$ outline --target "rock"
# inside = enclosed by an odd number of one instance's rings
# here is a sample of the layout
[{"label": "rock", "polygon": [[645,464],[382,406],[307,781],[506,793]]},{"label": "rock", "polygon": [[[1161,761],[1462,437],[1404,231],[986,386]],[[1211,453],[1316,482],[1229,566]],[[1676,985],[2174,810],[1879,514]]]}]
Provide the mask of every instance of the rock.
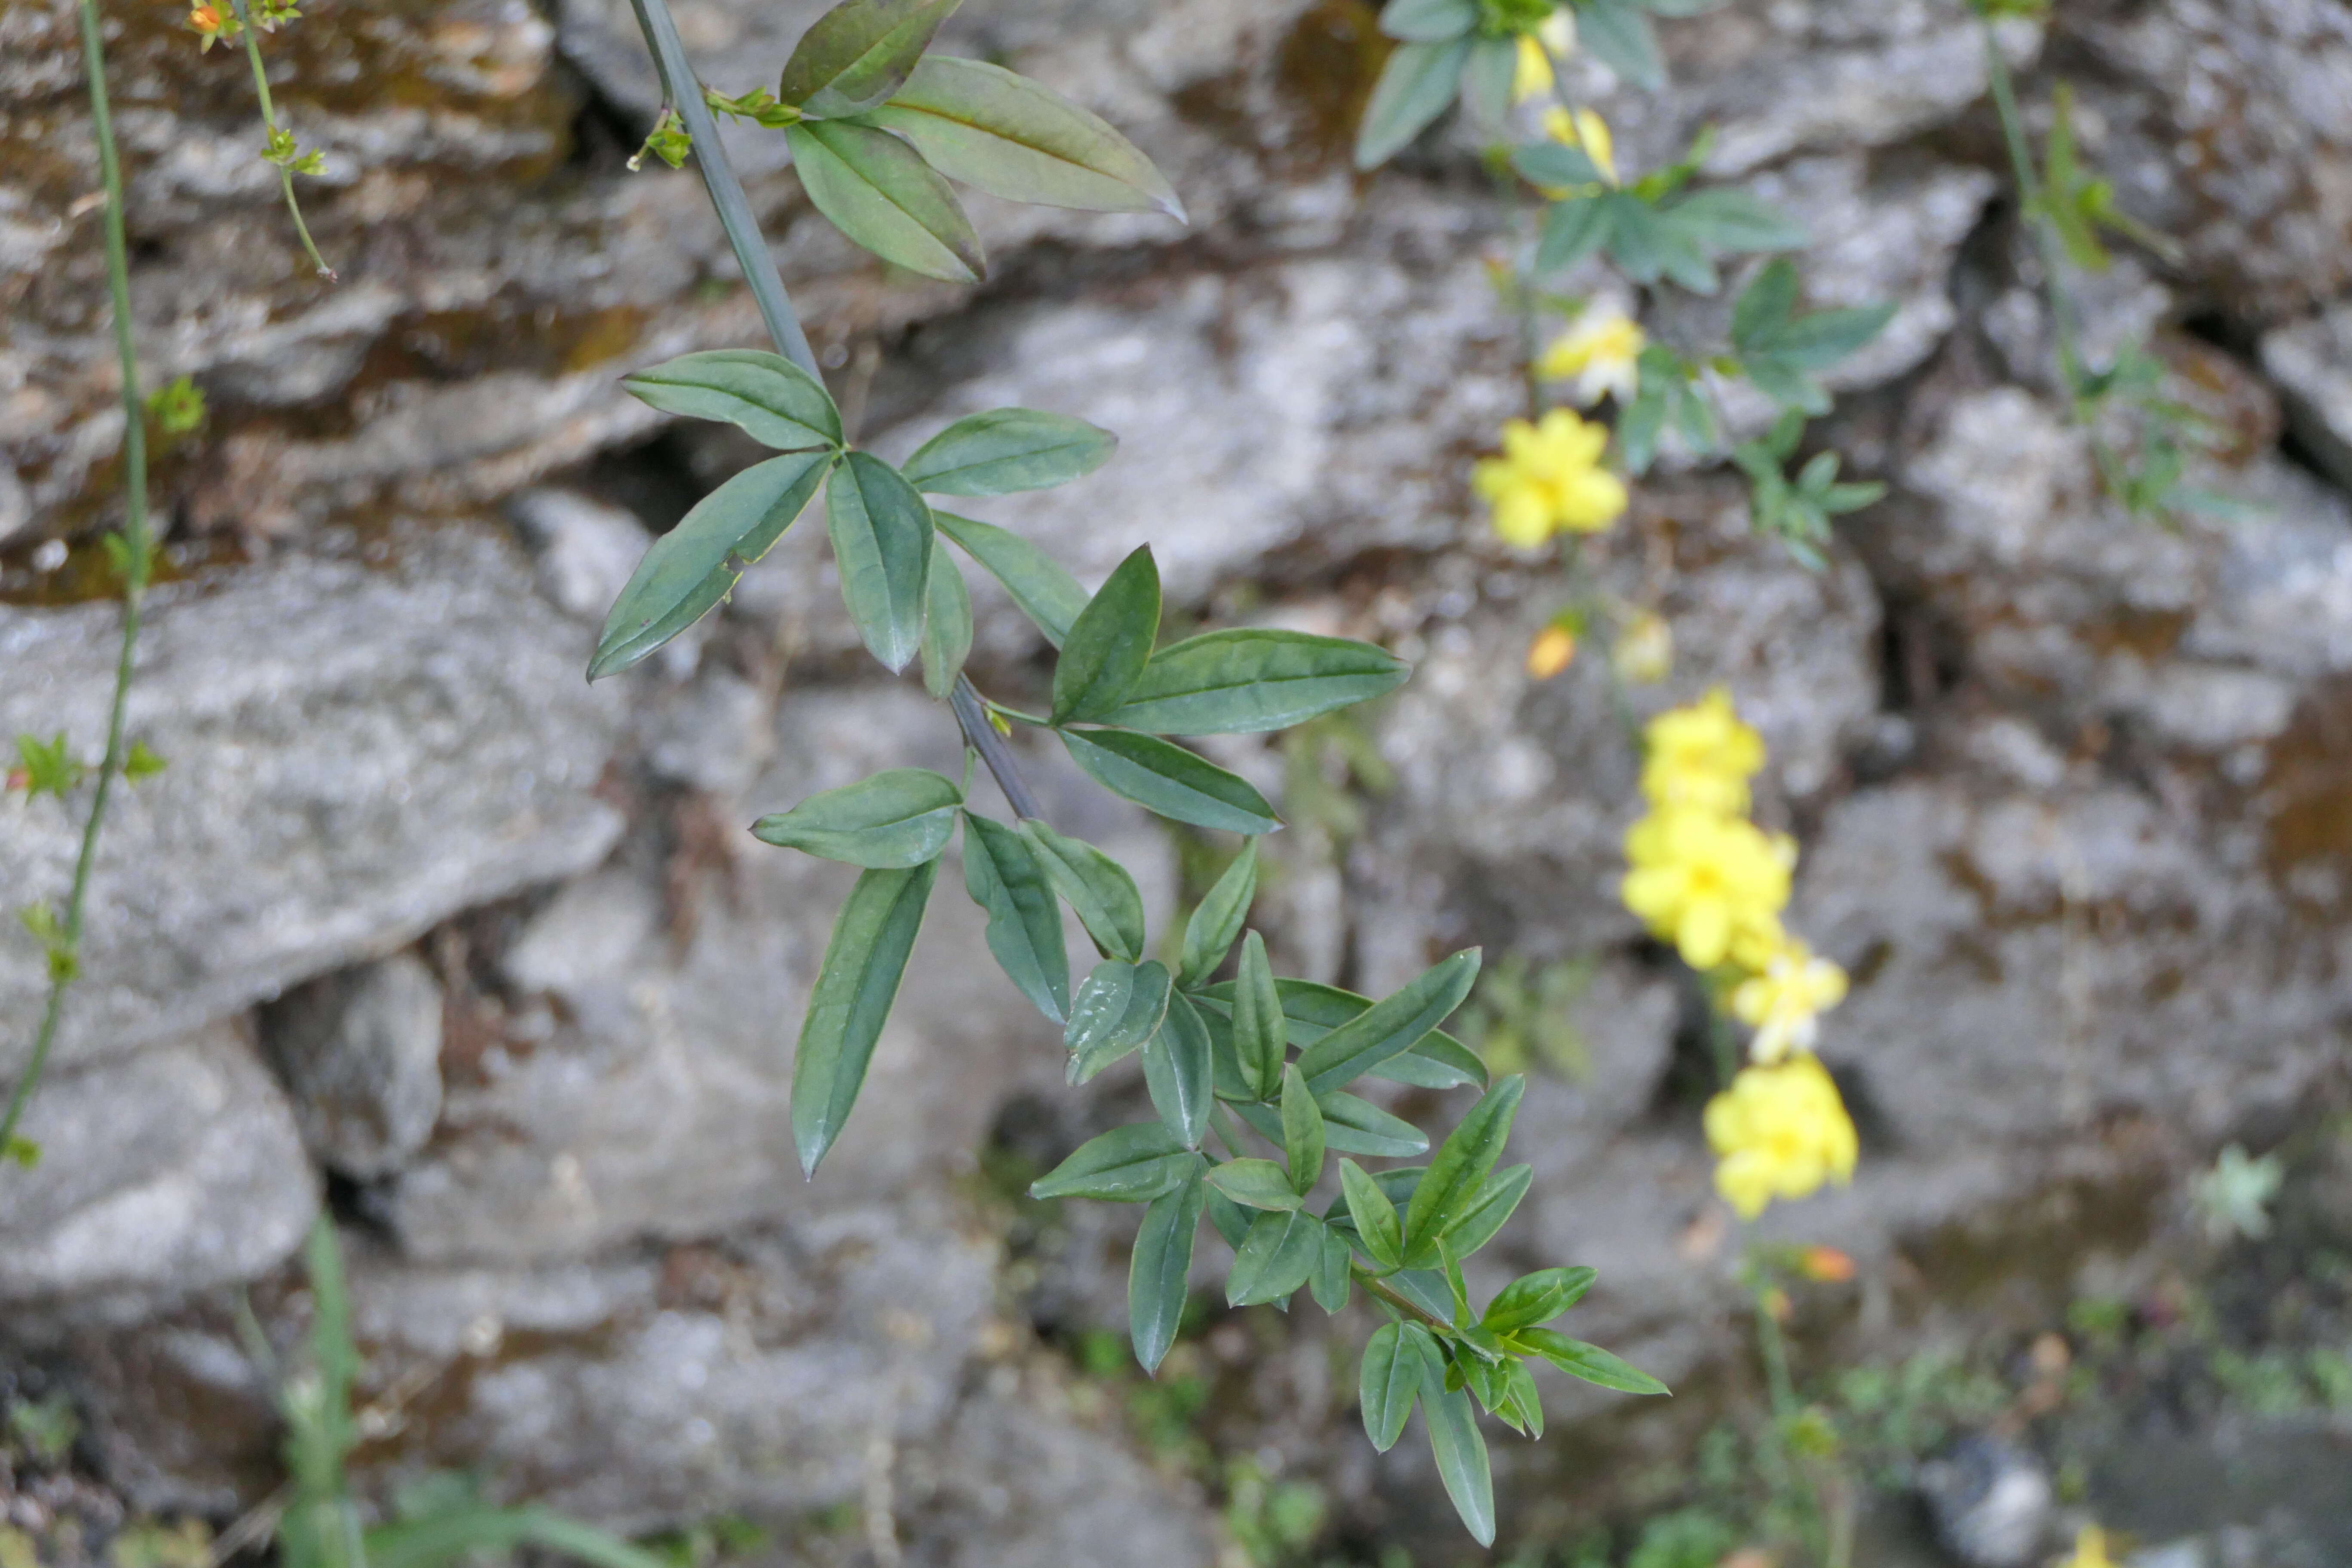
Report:
[{"label": "rock", "polygon": [[440,1113],[443,1091],[440,1072],[444,998],[432,973],[414,956],[404,953],[310,982],[262,1010],[260,1029],[265,1047],[288,1087],[305,1143],[320,1163],[362,1181],[389,1174],[425,1145]]},{"label": "rock", "polygon": [[[84,972],[57,1048],[61,1066],[119,1055],[198,1026],[307,977],[396,947],[459,909],[594,865],[619,832],[618,814],[591,795],[616,728],[612,705],[581,682],[588,636],[543,606],[510,547],[478,532],[454,528],[393,534],[384,560],[297,558],[155,593],[131,702],[128,731],[167,761],[168,771],[120,794],[101,843]],[[0,607],[0,733],[68,731],[79,755],[96,755],[115,662],[118,612],[103,604],[60,611]],[[79,815],[47,798],[14,807],[15,825],[0,837],[0,879],[18,900],[61,900],[69,880]],[[47,983],[40,952],[20,934],[0,942],[0,1015],[30,1016]],[[19,1033],[0,1048],[0,1071],[13,1071],[30,1038]]]},{"label": "rock", "polygon": [[599,627],[654,540],[633,513],[572,491],[542,487],[522,492],[509,502],[508,510],[537,551],[537,575],[542,590],[563,613]]},{"label": "rock", "polygon": [[317,1186],[288,1105],[236,1026],[225,1025],[154,1047],[126,1061],[51,1073],[31,1102],[20,1131],[43,1152],[32,1170],[8,1172],[8,1205],[0,1214],[0,1302],[7,1305],[11,1336],[42,1337],[58,1324],[134,1319],[163,1302],[216,1285],[250,1280],[270,1270],[298,1247],[317,1209]]},{"label": "rock", "polygon": [[1969,1568],[2022,1568],[2038,1562],[2050,1528],[2054,1492],[2049,1475],[2037,1456],[2013,1444],[1995,1437],[1973,1435],[1923,1468],[1918,1483],[1942,1545]]},{"label": "rock", "polygon": [[2285,410],[2295,434],[2340,485],[2352,486],[2352,305],[2338,304],[2320,314],[2274,329],[2262,337],[2261,357],[2263,369],[2279,386]]}]

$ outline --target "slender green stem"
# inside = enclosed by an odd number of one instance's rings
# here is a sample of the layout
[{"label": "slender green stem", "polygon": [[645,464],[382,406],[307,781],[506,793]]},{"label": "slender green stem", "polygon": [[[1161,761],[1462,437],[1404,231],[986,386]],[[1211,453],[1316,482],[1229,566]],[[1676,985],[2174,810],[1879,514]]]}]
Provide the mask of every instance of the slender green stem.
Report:
[{"label": "slender green stem", "polygon": [[1456,1331],[1453,1324],[1404,1296],[1359,1262],[1350,1259],[1351,1274],[1367,1292],[1403,1315],[1450,1336]]},{"label": "slender green stem", "polygon": [[[279,129],[258,43],[258,32],[249,13],[247,0],[231,0],[234,11],[241,28],[265,125],[273,135]],[[323,260],[309,231],[294,189],[292,169],[285,163],[278,164],[284,199],[305,253],[322,279],[338,281],[338,274]]]},{"label": "slender green stem", "polygon": [[2020,197],[2023,219],[2032,234],[2044,274],[2044,290],[2051,310],[2053,338],[2061,372],[2079,423],[2084,419],[2082,369],[2071,302],[2063,289],[2063,255],[2042,214],[2042,194],[2011,73],[1990,19],[1980,21],[1990,84]]},{"label": "slender green stem", "polygon": [[5,1157],[47,1064],[61,1022],[66,995],[77,972],[88,897],[102,826],[125,753],[126,717],[144,592],[151,569],[152,535],[147,510],[147,451],[131,308],[123,186],[106,85],[102,30],[95,0],[79,0],[80,32],[105,197],[104,231],[110,289],[124,415],[123,458],[125,485],[122,628],[105,748],[79,849],[61,933],[63,945],[53,954],[50,990],[34,1046],[0,1118],[0,1157]]},{"label": "slender green stem", "polygon": [[[820,382],[824,376],[786,291],[780,270],[761,234],[739,176],[733,169],[666,0],[630,0],[670,103],[686,125],[698,171],[772,340],[784,355]],[[967,677],[960,676],[950,702],[968,746],[980,753],[1018,817],[1040,816],[1040,809],[1010,750],[987,720],[985,703]]]}]

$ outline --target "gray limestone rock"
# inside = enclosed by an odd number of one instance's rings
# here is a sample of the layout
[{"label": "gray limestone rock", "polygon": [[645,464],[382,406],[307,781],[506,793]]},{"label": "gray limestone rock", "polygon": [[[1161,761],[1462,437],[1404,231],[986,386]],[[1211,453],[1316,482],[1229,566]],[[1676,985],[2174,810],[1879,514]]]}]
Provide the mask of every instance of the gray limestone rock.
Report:
[{"label": "gray limestone rock", "polygon": [[2260,348],[2263,368],[2279,386],[2282,401],[2294,431],[2340,485],[2352,485],[2352,305],[2338,303],[2319,314],[2277,327],[2263,336]]},{"label": "gray limestone rock", "polygon": [[305,1142],[319,1161],[356,1179],[388,1175],[425,1145],[440,1113],[443,1091],[439,1062],[443,1041],[444,994],[433,973],[414,955],[404,953],[307,983],[261,1010],[260,1031],[264,1047],[287,1086]]}]

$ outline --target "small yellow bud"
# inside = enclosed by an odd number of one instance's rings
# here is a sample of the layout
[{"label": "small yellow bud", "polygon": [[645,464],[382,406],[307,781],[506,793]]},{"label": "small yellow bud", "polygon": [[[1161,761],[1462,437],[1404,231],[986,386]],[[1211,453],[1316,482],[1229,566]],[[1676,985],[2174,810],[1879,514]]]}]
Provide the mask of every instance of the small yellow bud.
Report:
[{"label": "small yellow bud", "polygon": [[1845,1282],[1854,1278],[1856,1268],[1853,1259],[1843,1251],[1827,1246],[1817,1245],[1807,1248],[1801,1256],[1800,1268],[1806,1278],[1820,1282]]},{"label": "small yellow bud", "polygon": [[1554,625],[1546,627],[1532,640],[1527,655],[1526,665],[1528,675],[1536,680],[1547,680],[1564,671],[1575,658],[1578,642],[1573,632],[1564,626]]}]

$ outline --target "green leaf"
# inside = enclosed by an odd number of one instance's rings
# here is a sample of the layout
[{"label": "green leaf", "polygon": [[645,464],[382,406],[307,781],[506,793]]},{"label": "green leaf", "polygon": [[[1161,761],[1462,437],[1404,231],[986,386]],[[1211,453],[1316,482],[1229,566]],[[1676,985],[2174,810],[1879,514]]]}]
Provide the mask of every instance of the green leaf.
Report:
[{"label": "green leaf", "polygon": [[1603,184],[1604,175],[1584,149],[1553,141],[1546,141],[1519,146],[1511,153],[1511,164],[1524,178],[1542,188],[1572,188]]},{"label": "green leaf", "polygon": [[1059,732],[1068,752],[1082,770],[1110,791],[1164,817],[1199,826],[1255,836],[1274,831],[1283,825],[1259,792],[1245,780],[1166,740],[1131,731],[1112,729],[1065,730]]},{"label": "green leaf", "polygon": [[1360,1373],[1360,1407],[1368,1437],[1377,1451],[1386,1453],[1400,1439],[1423,1381],[1422,1350],[1412,1338],[1430,1339],[1427,1331],[1415,1324],[1391,1321],[1376,1330],[1366,1346]]},{"label": "green leaf", "polygon": [[1506,1385],[1502,1401],[1493,1408],[1497,1415],[1523,1434],[1534,1439],[1540,1439],[1544,1427],[1540,1393],[1525,1362],[1514,1359],[1506,1363],[1500,1371]]},{"label": "green leaf", "polygon": [[968,895],[987,913],[986,943],[1010,980],[1055,1023],[1066,1022],[1069,1012],[1068,966],[1061,915],[1051,887],[1029,844],[1013,827],[966,812],[963,861]]},{"label": "green leaf", "polygon": [[1375,1181],[1351,1160],[1344,1159],[1340,1162],[1343,1198],[1366,1255],[1383,1268],[1395,1268],[1402,1260],[1401,1224],[1394,1207]]},{"label": "green leaf", "polygon": [[1285,729],[1321,714],[1384,695],[1409,677],[1411,668],[1386,650],[1367,643],[1259,627],[1209,632],[1177,643],[1152,656],[1108,721],[1125,728],[1173,734],[1255,733]]},{"label": "green leaf", "polygon": [[696,504],[677,526],[651,545],[609,613],[587,673],[591,682],[629,668],[684,631],[727,596],[746,564],[761,557],[800,513],[832,468],[832,453],[814,451],[789,454],[762,461],[731,478]]},{"label": "green leaf", "polygon": [[1066,901],[1104,956],[1139,962],[1145,946],[1145,922],[1140,895],[1129,873],[1099,849],[1081,840],[1063,835],[1035,819],[1024,819],[1019,826],[1055,891]]},{"label": "green leaf", "polygon": [[925,620],[919,647],[925,689],[936,699],[947,701],[961,673],[972,643],[974,627],[970,595],[960,569],[934,534],[927,575]]},{"label": "green leaf", "polygon": [[[123,777],[134,784],[161,773],[168,768],[167,761],[150,748],[144,741],[134,741],[130,745],[123,765]],[[1864,487],[1839,487],[1843,489],[1858,489]]]},{"label": "green leaf", "polygon": [[1422,1369],[1420,1397],[1432,1447],[1444,1488],[1465,1526],[1481,1546],[1491,1546],[1495,1537],[1494,1504],[1488,1452],[1468,1394],[1457,1389],[1447,1389],[1443,1359],[1433,1340],[1415,1347]]},{"label": "green leaf", "polygon": [[1118,440],[1111,433],[1073,417],[1008,406],[960,419],[927,442],[902,467],[907,479],[927,493],[984,497],[1055,488],[1092,473],[1114,454]]},{"label": "green leaf", "polygon": [[1282,1141],[1293,1186],[1303,1198],[1320,1179],[1325,1158],[1325,1131],[1322,1113],[1295,1066],[1284,1068],[1280,1106]]},{"label": "green leaf", "polygon": [[1286,1025],[1263,937],[1254,930],[1244,937],[1238,977],[1234,990],[1233,1013],[1234,1049],[1244,1079],[1259,1099],[1271,1098],[1281,1079],[1286,1053]]},{"label": "green leaf", "polygon": [[883,103],[905,83],[940,25],[956,7],[959,0],[844,0],[824,15],[805,31],[783,68],[777,95],[781,101],[818,118],[855,114]]},{"label": "green leaf", "polygon": [[1318,1257],[1309,1282],[1316,1301],[1327,1313],[1335,1315],[1346,1309],[1350,1292],[1352,1255],[1345,1240],[1328,1226],[1318,1227]]},{"label": "green leaf", "polygon": [[852,451],[826,486],[828,524],[845,602],[867,649],[893,673],[902,669],[918,650],[921,637],[933,526],[928,505],[897,471],[868,454]]},{"label": "green leaf", "polygon": [[1806,370],[1825,370],[1874,340],[1892,319],[1898,306],[1892,300],[1876,305],[1811,312],[1790,321],[1769,345],[1777,356]]},{"label": "green leaf", "polygon": [[935,859],[914,868],[863,870],[838,916],[812,994],[795,1056],[791,1106],[793,1137],[805,1174],[811,1176],[851,1112],[916,940],[939,864]]},{"label": "green leaf", "polygon": [[1228,1247],[1238,1250],[1255,1218],[1255,1213],[1237,1204],[1213,1187],[1206,1187],[1204,1209],[1211,1222]]},{"label": "green leaf", "polygon": [[841,447],[844,438],[840,415],[827,390],[816,378],[780,354],[762,351],[720,350],[687,353],[625,378],[623,388],[657,410],[685,416],[731,423],[760,443],[784,452]]},{"label": "green leaf", "polygon": [[1391,53],[1375,86],[1360,129],[1355,153],[1356,166],[1363,171],[1375,168],[1409,144],[1453,103],[1473,40],[1464,36],[1443,42],[1405,42]]},{"label": "green leaf", "polygon": [[1461,87],[1462,102],[1474,124],[1491,132],[1507,129],[1511,107],[1511,93],[1517,59],[1517,38],[1480,38],[1475,42],[1465,66]]},{"label": "green leaf", "polygon": [[1068,1068],[1068,1080],[1074,1084],[1087,1082],[1104,1068],[1146,1044],[1160,1028],[1171,999],[1170,975],[1165,966],[1153,960],[1131,966],[1114,958],[1097,965],[1074,998],[1065,1040],[1072,1054]]},{"label": "green leaf", "polygon": [[1405,1251],[1407,1263],[1421,1268],[1435,1258],[1437,1240],[1468,1208],[1499,1157],[1524,1092],[1524,1078],[1513,1074],[1495,1085],[1442,1145],[1415,1192],[1405,1215]]},{"label": "green leaf", "polygon": [[1569,268],[1599,250],[1612,239],[1614,207],[1604,196],[1577,196],[1552,204],[1545,216],[1534,265],[1538,274],[1549,274]]},{"label": "green leaf", "polygon": [[1407,1053],[1395,1057],[1370,1070],[1370,1077],[1423,1088],[1444,1089],[1465,1086],[1486,1087],[1489,1079],[1483,1060],[1448,1033],[1433,1031],[1418,1041]]},{"label": "green leaf", "polygon": [[1290,1295],[1307,1281],[1319,1258],[1323,1226],[1316,1218],[1294,1208],[1287,1211],[1260,1214],[1239,1247],[1227,1281],[1228,1305],[1240,1306],[1273,1301]]},{"label": "green leaf", "polygon": [[1654,91],[1664,86],[1664,64],[1649,21],[1633,0],[1580,0],[1577,9],[1578,42],[1630,85],[1646,91]]},{"label": "green leaf", "polygon": [[1176,1337],[1185,1308],[1190,1270],[1206,1194],[1196,1163],[1193,1172],[1176,1188],[1151,1200],[1145,1212],[1131,1254],[1129,1296],[1131,1342],[1139,1362],[1148,1373],[1155,1373]]},{"label": "green leaf", "polygon": [[872,127],[840,121],[810,121],[785,130],[795,169],[814,205],[850,240],[884,259],[926,276],[951,282],[975,282],[986,271],[982,246],[950,187],[905,142]]},{"label": "green leaf", "polygon": [[934,859],[947,847],[962,800],[956,784],[929,769],[906,768],[884,771],[856,784],[814,795],[786,812],[761,817],[752,828],[754,836],[773,846],[798,849],[830,859],[872,868],[907,868]]},{"label": "green leaf", "polygon": [[1384,1158],[1410,1158],[1427,1152],[1428,1137],[1412,1124],[1350,1094],[1334,1089],[1316,1098],[1324,1120],[1328,1148],[1335,1152]]},{"label": "green leaf", "polygon": [[[1425,1088],[1443,1089],[1474,1084],[1483,1089],[1488,1081],[1486,1067],[1476,1054],[1443,1031],[1431,1031],[1406,1052],[1375,1068],[1369,1076]],[[1289,1044],[1304,1048],[1314,1044],[1334,1028],[1361,1015],[1373,1005],[1370,999],[1345,990],[1299,979],[1283,978],[1276,983]],[[1212,1008],[1230,1015],[1235,992],[1232,982],[1206,986],[1201,999]]]},{"label": "green leaf", "polygon": [[1028,1190],[1031,1197],[1041,1200],[1076,1197],[1120,1202],[1148,1202],[1176,1190],[1202,1169],[1202,1156],[1188,1150],[1157,1121],[1118,1128],[1088,1141]]},{"label": "green leaf", "polygon": [[1240,1158],[1213,1167],[1207,1174],[1211,1184],[1232,1200],[1252,1209],[1286,1211],[1298,1208],[1301,1200],[1282,1166],[1274,1161],[1256,1158]]},{"label": "green leaf", "polygon": [[1256,838],[1251,837],[1187,920],[1178,984],[1187,989],[1204,984],[1221,964],[1240,932],[1255,894],[1258,857]]},{"label": "green leaf", "polygon": [[997,579],[1024,615],[1039,626],[1054,647],[1061,647],[1070,627],[1088,601],[1083,588],[1055,562],[1022,537],[988,523],[935,511],[936,527]]},{"label": "green leaf", "polygon": [[1718,254],[1801,249],[1810,241],[1805,226],[1781,209],[1740,188],[1716,188],[1690,195],[1669,209],[1672,218],[1695,242],[1712,253]]},{"label": "green leaf", "polygon": [[[667,1568],[667,1560],[585,1523],[537,1506],[502,1508],[470,1502],[432,1510],[401,1522],[368,1529],[351,1560],[367,1563],[370,1568],[439,1568],[491,1554],[510,1555],[517,1547],[530,1546],[593,1568]],[[330,1560],[315,1549],[309,1555],[310,1560]],[[305,1560],[298,1552],[288,1551],[289,1560]]]},{"label": "green leaf", "polygon": [[1073,623],[1060,651],[1054,677],[1051,721],[1057,726],[1075,721],[1101,720],[1117,708],[1145,669],[1160,625],[1161,600],[1159,574],[1148,544],[1131,552],[1113,572]]},{"label": "green leaf", "polygon": [[1143,1047],[1142,1058],[1148,1093],[1163,1121],[1189,1147],[1199,1148],[1214,1102],[1212,1047],[1207,1028],[1191,1002],[1180,994],[1169,997],[1164,1018],[1157,1033]]},{"label": "green leaf", "polygon": [[1482,1317],[1484,1327],[1505,1335],[1559,1317],[1581,1299],[1597,1279],[1597,1271],[1589,1268],[1553,1268],[1525,1275],[1510,1283],[1492,1300]]},{"label": "green leaf", "polygon": [[67,732],[60,731],[47,743],[30,733],[19,733],[16,739],[23,784],[28,801],[47,792],[61,801],[77,787],[88,770],[72,755]]},{"label": "green leaf", "polygon": [[1670,1394],[1666,1385],[1601,1349],[1545,1329],[1527,1327],[1512,1336],[1515,1341],[1571,1375],[1601,1386],[1634,1394],[1652,1395]]},{"label": "green leaf", "polygon": [[1442,43],[1460,37],[1475,27],[1480,16],[1475,0],[1391,0],[1381,15],[1380,28],[1387,36],[1405,43]]},{"label": "green leaf", "polygon": [[12,1134],[4,1146],[0,1146],[0,1161],[10,1162],[27,1171],[37,1168],[42,1158],[42,1147],[37,1142],[18,1134]]},{"label": "green leaf", "polygon": [[1342,1087],[1382,1063],[1407,1051],[1461,1005],[1475,978],[1481,959],[1478,949],[1460,952],[1423,973],[1396,993],[1325,1035],[1301,1055],[1298,1065],[1310,1089],[1318,1093]]},{"label": "green leaf", "polygon": [[1742,290],[1734,307],[1731,330],[1733,344],[1744,353],[1767,347],[1790,318],[1799,297],[1798,273],[1792,262],[1781,257],[1763,267]]},{"label": "green leaf", "polygon": [[889,102],[868,115],[869,121],[906,137],[930,165],[950,178],[1012,201],[1093,211],[1138,212],[1159,210],[1183,223],[1184,206],[1151,161],[1107,122],[1027,78],[983,62],[930,55],[916,66],[906,85]]},{"label": "green leaf", "polygon": [[1507,1220],[1530,1186],[1533,1173],[1531,1165],[1517,1164],[1496,1173],[1484,1182],[1455,1220],[1446,1226],[1439,1239],[1461,1257],[1471,1256],[1491,1240]]}]

